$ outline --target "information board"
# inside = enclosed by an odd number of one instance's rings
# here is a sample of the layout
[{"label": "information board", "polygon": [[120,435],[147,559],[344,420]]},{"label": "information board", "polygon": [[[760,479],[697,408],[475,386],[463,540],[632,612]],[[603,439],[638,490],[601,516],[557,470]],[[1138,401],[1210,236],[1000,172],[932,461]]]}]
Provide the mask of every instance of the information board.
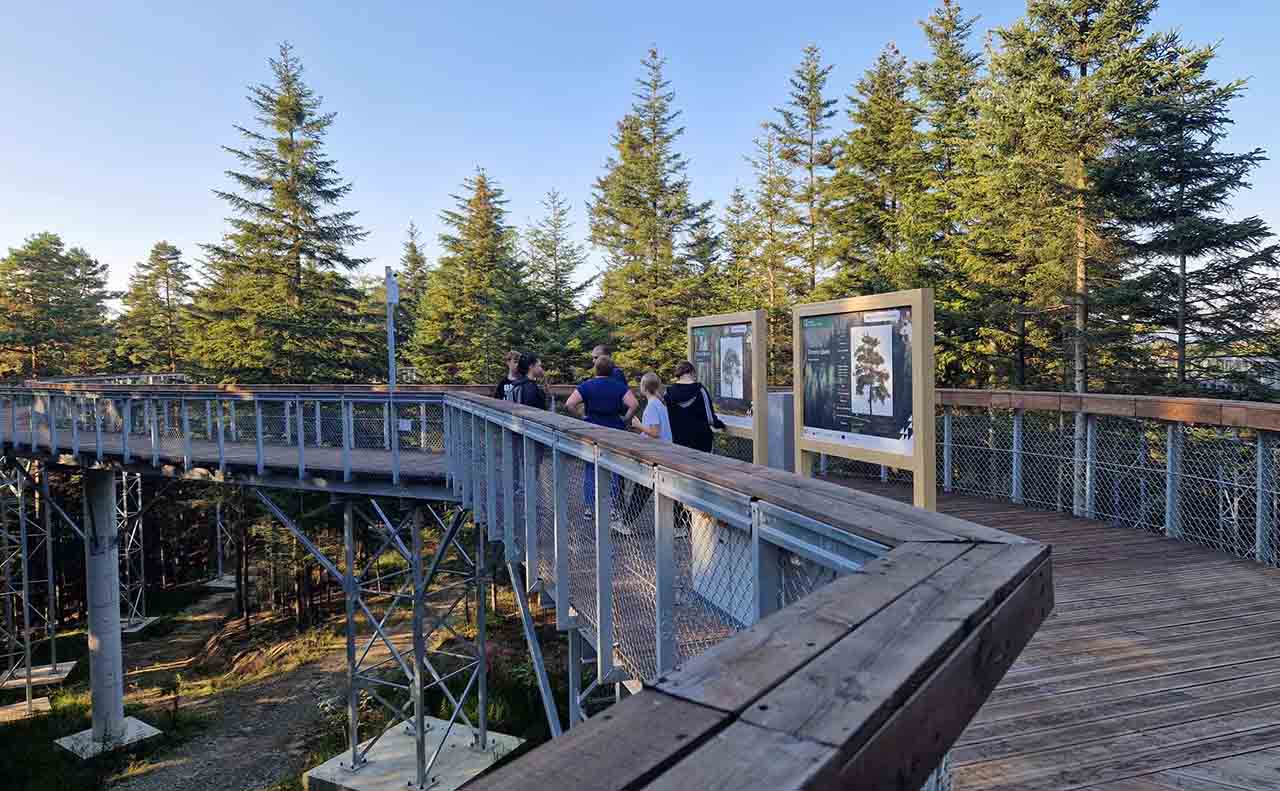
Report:
[{"label": "information board", "polygon": [[758,310],[691,318],[687,322],[689,360],[695,367],[698,380],[709,390],[717,413],[727,427],[728,434],[753,439],[753,460],[759,464],[767,464],[767,326],[764,310]]},{"label": "information board", "polygon": [[910,470],[916,483],[916,505],[932,508],[934,500],[933,318],[932,291],[926,289],[839,300],[796,307],[794,314],[796,439],[797,469],[806,475],[811,471],[813,453],[821,453]]}]

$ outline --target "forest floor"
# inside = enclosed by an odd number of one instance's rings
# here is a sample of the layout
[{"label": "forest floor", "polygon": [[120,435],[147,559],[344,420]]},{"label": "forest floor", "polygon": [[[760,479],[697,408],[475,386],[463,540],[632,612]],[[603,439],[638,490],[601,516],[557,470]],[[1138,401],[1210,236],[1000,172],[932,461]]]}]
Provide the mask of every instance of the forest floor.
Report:
[{"label": "forest floor", "polygon": [[[18,780],[11,788],[33,791],[86,791],[106,786],[115,791],[164,791],[187,788],[214,791],[293,791],[301,788],[301,773],[341,752],[345,745],[347,678],[345,632],[340,600],[330,603],[324,622],[301,632],[286,613],[257,613],[247,628],[243,619],[233,617],[233,595],[208,592],[125,646],[126,712],[160,728],[165,734],[134,749],[90,762],[78,762],[51,745],[53,739],[88,727],[87,661],[81,661],[67,684],[52,694],[53,713],[0,727],[0,742],[22,746],[20,755],[0,755],[0,776]],[[533,747],[549,736],[511,589],[501,587],[496,608],[487,618],[489,674],[489,719],[492,730],[519,736]],[[567,655],[565,637],[556,631],[552,610],[537,611],[537,629],[563,721],[567,721]],[[374,704],[363,710],[361,738],[370,737],[389,723]],[[398,650],[411,647],[408,618],[387,624]],[[85,640],[81,634],[59,642],[59,656],[79,654]],[[464,637],[473,636],[469,609],[451,619],[455,630]],[[448,716],[438,695],[428,700],[429,714]],[[369,653],[373,662],[390,654],[378,645]],[[454,637],[439,647],[459,648]],[[474,697],[468,715],[475,718]]]}]

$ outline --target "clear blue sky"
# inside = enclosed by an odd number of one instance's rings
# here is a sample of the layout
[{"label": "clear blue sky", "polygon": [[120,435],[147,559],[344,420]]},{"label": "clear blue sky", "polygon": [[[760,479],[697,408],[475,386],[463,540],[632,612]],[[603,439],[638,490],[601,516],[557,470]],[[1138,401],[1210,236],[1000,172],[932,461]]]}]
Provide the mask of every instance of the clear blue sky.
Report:
[{"label": "clear blue sky", "polygon": [[[232,124],[251,122],[244,87],[268,77],[266,59],[288,38],[305,64],[309,81],[338,117],[329,137],[330,151],[354,187],[348,203],[371,234],[358,253],[375,258],[374,271],[398,260],[406,224],[416,220],[434,257],[440,213],[463,178],[481,164],[506,187],[512,219],[522,226],[538,215],[541,196],[553,186],[572,199],[578,235],[586,236],[584,203],[606,157],[614,124],[627,107],[644,50],[655,44],[669,59],[669,72],[687,131],[679,145],[689,158],[694,196],[722,203],[731,187],[747,179],[744,156],[759,125],[785,97],[789,73],[806,43],[818,43],[834,69],[831,92],[842,95],[890,39],[913,59],[927,52],[917,23],[931,11],[931,0],[893,2],[650,2],[634,6],[598,2],[372,3],[267,3],[232,0],[183,8],[181,3],[46,3],[10,3],[0,27],[0,91],[6,112],[0,126],[0,253],[36,231],[53,230],[110,265],[112,287],[123,288],[130,267],[159,239],[169,239],[195,260],[199,243],[218,239],[227,209],[211,194],[232,162],[218,146],[238,143]],[[1180,29],[1192,42],[1223,42],[1214,76],[1252,78],[1229,145],[1280,149],[1274,110],[1280,106],[1280,49],[1273,38],[1280,16],[1275,0],[1240,0],[1220,6],[1201,0],[1164,0],[1154,26]],[[1256,173],[1254,189],[1237,201],[1238,212],[1258,213],[1280,228],[1280,163],[1269,163]],[[970,0],[965,10],[981,16],[980,28],[1007,24],[1025,8],[1022,0]]]}]

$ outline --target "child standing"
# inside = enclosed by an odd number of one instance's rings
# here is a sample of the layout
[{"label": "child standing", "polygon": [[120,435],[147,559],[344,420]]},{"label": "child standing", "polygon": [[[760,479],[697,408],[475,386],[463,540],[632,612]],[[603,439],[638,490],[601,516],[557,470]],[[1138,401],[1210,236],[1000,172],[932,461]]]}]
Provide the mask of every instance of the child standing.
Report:
[{"label": "child standing", "polygon": [[672,443],[673,437],[668,409],[664,401],[665,388],[657,374],[651,371],[644,374],[641,380],[640,387],[642,393],[646,398],[646,404],[642,418],[633,418],[633,426],[649,437]]}]

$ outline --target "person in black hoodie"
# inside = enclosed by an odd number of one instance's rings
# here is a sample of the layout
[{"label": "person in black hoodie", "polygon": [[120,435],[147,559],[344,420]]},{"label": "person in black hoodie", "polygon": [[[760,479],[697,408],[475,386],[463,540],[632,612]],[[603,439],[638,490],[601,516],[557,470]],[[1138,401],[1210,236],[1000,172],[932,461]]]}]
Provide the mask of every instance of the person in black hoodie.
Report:
[{"label": "person in black hoodie", "polygon": [[516,378],[508,387],[506,391],[506,400],[516,403],[541,409],[547,409],[547,397],[545,392],[534,379],[542,377],[541,359],[536,355],[531,353],[519,354],[516,370]]},{"label": "person in black hoodie", "polygon": [[675,369],[676,382],[667,387],[665,399],[668,409],[674,443],[706,452],[711,452],[714,440],[713,429],[724,430],[725,425],[716,415],[710,394],[704,386],[696,380],[695,367],[689,361],[682,361]]},{"label": "person in black hoodie", "polygon": [[519,360],[521,356],[520,352],[514,350],[506,352],[505,359],[507,367],[507,374],[496,386],[492,394],[492,398],[503,400],[509,400],[508,394],[511,388],[519,377],[517,370]]}]

